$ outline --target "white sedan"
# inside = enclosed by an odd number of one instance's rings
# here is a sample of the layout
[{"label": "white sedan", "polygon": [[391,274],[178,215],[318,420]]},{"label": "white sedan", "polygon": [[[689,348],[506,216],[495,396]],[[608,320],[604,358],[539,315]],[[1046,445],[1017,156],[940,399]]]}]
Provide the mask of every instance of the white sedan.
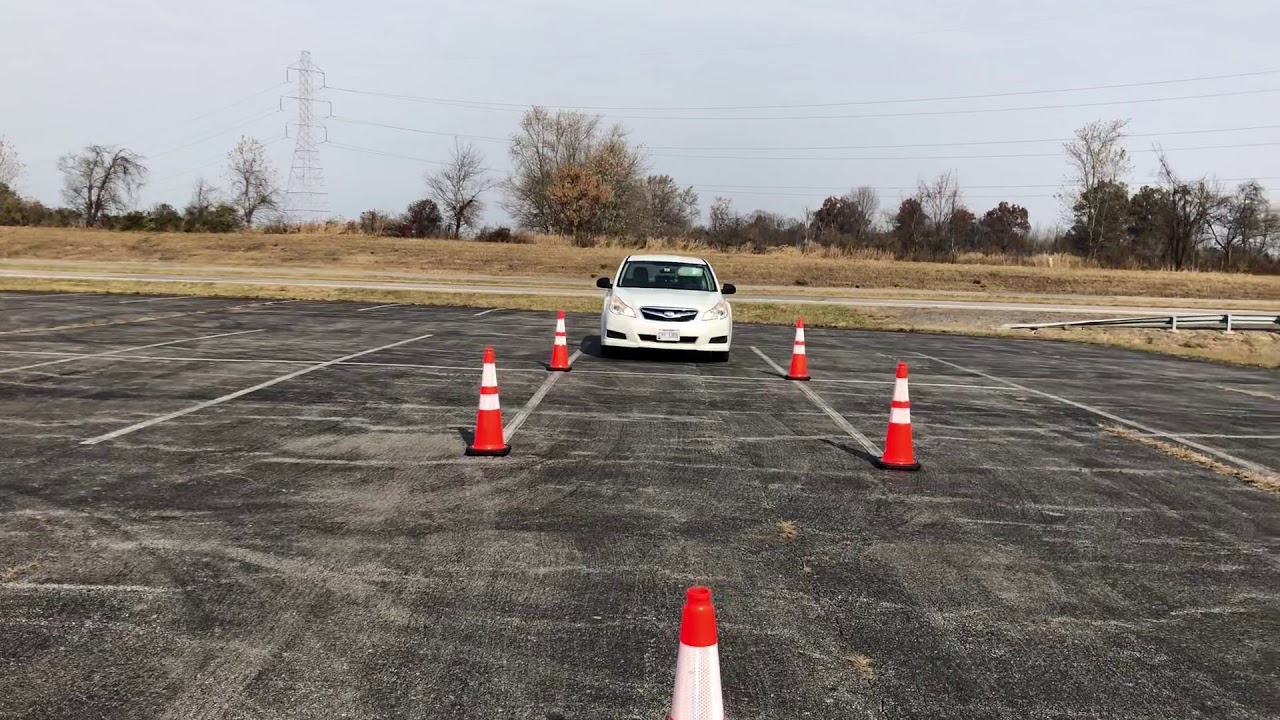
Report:
[{"label": "white sedan", "polygon": [[725,296],[735,294],[736,288],[731,284],[719,285],[713,270],[704,259],[676,256],[638,255],[625,258],[613,279],[599,278],[596,286],[607,290],[601,318],[601,353],[607,356],[614,348],[639,348],[694,351],[708,353],[717,361],[727,361],[732,341],[732,309]]}]

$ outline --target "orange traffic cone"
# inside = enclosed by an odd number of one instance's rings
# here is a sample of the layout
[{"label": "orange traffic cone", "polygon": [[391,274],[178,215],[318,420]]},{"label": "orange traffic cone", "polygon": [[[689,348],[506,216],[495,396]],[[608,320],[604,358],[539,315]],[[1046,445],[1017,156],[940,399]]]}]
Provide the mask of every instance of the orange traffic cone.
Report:
[{"label": "orange traffic cone", "polygon": [[922,466],[914,460],[908,386],[908,369],[906,363],[899,362],[897,369],[894,393],[891,405],[891,413],[883,457],[877,460],[876,463],[880,468],[912,471],[919,470]]},{"label": "orange traffic cone", "polygon": [[800,381],[809,381],[810,377],[807,370],[807,357],[803,319],[798,319],[796,325],[796,330],[791,365],[786,379]]},{"label": "orange traffic cone", "polygon": [[724,720],[724,711],[720,675],[715,614],[711,599],[711,590],[706,587],[697,586],[687,589],[687,599],[683,611],[670,720]]},{"label": "orange traffic cone", "polygon": [[484,350],[480,396],[476,427],[473,440],[466,450],[467,456],[507,456],[512,449],[505,443],[501,415],[496,370],[496,357],[494,351],[490,346]]},{"label": "orange traffic cone", "polygon": [[570,371],[569,357],[564,313],[561,309],[558,314],[551,363],[546,367],[550,371]]}]

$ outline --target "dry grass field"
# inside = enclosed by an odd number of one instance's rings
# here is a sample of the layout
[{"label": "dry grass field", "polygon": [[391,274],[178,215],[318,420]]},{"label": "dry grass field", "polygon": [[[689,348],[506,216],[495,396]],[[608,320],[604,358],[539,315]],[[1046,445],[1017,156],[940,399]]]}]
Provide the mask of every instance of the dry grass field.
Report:
[{"label": "dry grass field", "polygon": [[[353,235],[175,234],[132,233],[50,228],[5,228],[0,228],[0,259],[142,263],[153,262],[200,266],[244,267],[265,270],[303,268],[370,273],[455,274],[583,280],[610,273],[631,250],[619,247],[575,248],[549,241],[532,244],[493,244],[464,241],[377,238]],[[889,260],[828,257],[787,250],[761,255],[700,249],[696,252],[712,261],[724,280],[750,286],[817,287],[866,290],[931,291],[1230,299],[1280,301],[1280,277],[1214,273],[1133,271],[1086,268],[897,262]]]}]

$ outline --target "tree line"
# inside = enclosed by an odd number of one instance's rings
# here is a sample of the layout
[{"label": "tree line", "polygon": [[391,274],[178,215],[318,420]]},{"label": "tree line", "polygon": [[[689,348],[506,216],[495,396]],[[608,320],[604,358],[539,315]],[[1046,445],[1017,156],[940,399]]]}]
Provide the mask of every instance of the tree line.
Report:
[{"label": "tree line", "polygon": [[[819,248],[848,253],[869,248],[901,259],[953,261],[969,253],[1018,257],[1040,252],[1070,253],[1105,267],[1192,269],[1213,268],[1233,271],[1280,272],[1280,216],[1257,181],[1226,190],[1209,177],[1187,178],[1178,174],[1160,151],[1158,181],[1131,192],[1126,181],[1133,168],[1125,146],[1127,120],[1098,121],[1080,128],[1063,149],[1072,173],[1061,194],[1066,228],[1035,234],[1027,208],[1003,201],[979,215],[967,206],[954,172],[918,182],[917,192],[885,211],[874,188],[862,187],[823,199],[818,207],[796,218],[764,211],[739,212],[728,198],[714,198],[702,223],[697,192],[668,175],[649,172],[643,146],[632,143],[622,125],[606,126],[597,115],[533,107],[523,115],[508,150],[511,169],[505,179],[494,179],[478,149],[457,140],[445,161],[424,177],[424,195],[399,213],[369,210],[345,224],[345,231],[381,236],[474,238],[502,242],[519,241],[520,230],[563,235],[586,247],[607,236],[641,245],[651,238],[677,238],[719,248],[763,252],[776,247]],[[0,225],[74,225],[148,231],[229,232],[254,227],[283,232],[296,229],[285,216],[279,178],[258,141],[243,137],[228,155],[222,188],[198,179],[183,211],[162,203],[146,211],[132,210],[133,199],[149,175],[141,157],[127,149],[93,145],[59,159],[65,207],[48,208],[9,189],[23,169],[12,146],[0,139]],[[495,190],[517,229],[482,227],[486,196]]]}]

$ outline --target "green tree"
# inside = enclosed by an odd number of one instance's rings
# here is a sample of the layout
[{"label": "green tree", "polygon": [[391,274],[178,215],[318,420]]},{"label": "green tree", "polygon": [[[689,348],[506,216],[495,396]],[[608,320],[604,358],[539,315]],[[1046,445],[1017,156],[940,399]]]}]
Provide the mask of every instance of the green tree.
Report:
[{"label": "green tree", "polygon": [[902,259],[918,257],[924,248],[928,236],[929,220],[919,200],[915,198],[905,198],[893,218],[892,234],[896,245],[896,255]]},{"label": "green tree", "polygon": [[435,202],[429,199],[424,199],[413,202],[409,205],[402,222],[407,226],[410,236],[416,238],[425,238],[437,235],[442,231],[443,215]]},{"label": "green tree", "polygon": [[1114,182],[1102,182],[1081,193],[1073,208],[1074,223],[1068,232],[1067,239],[1073,252],[1089,259],[1100,259],[1114,263],[1127,241],[1126,233],[1129,222],[1129,194],[1126,184]]}]

